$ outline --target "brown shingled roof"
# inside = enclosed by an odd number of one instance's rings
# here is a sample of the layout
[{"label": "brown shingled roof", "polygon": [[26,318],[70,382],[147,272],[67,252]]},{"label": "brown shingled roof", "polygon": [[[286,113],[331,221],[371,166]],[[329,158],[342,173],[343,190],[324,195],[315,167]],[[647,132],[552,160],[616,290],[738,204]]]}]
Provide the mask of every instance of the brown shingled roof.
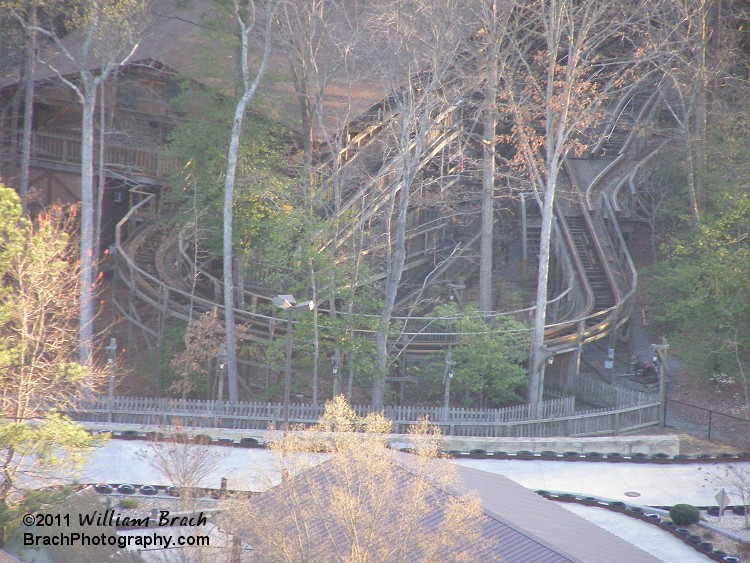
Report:
[{"label": "brown shingled roof", "polygon": [[[647,553],[546,499],[501,476],[459,466],[458,472],[464,484],[461,489],[477,490],[482,501],[483,512],[472,525],[480,529],[480,541],[461,545],[445,555],[443,560],[450,561],[467,558],[478,561],[505,561],[511,563],[600,562],[610,560],[614,552],[622,561],[637,561],[647,563],[658,560]],[[296,482],[281,483],[273,493],[266,493],[253,497],[252,501],[265,513],[273,513],[285,509],[278,504],[279,492],[284,498],[287,493],[311,500],[330,493],[333,484],[331,472],[327,470],[327,461],[292,479]],[[326,553],[347,552],[349,543],[345,530],[332,528],[332,522],[310,522],[306,520],[304,524],[308,552],[313,560],[326,560]],[[443,520],[445,500],[448,496],[463,494],[456,490],[448,491],[434,485],[428,494],[428,510],[422,515],[419,525],[421,530],[433,530]],[[399,489],[406,490],[414,476],[411,468],[413,462],[403,454],[397,454],[400,466],[396,472]],[[245,528],[238,533],[252,545],[252,522],[247,522]],[[419,553],[412,553],[408,560],[419,560]],[[288,535],[292,539],[298,533],[290,528]],[[384,525],[389,519],[389,514],[381,514]]]},{"label": "brown shingled roof", "polygon": [[9,554],[1,549],[0,550],[0,563],[20,563],[20,560]]},{"label": "brown shingled roof", "polygon": [[[660,560],[637,547],[560,506],[553,501],[544,498],[503,476],[458,465],[458,473],[466,487],[477,491],[482,501],[484,512],[491,518],[514,528],[517,532],[544,544],[553,546],[570,557],[574,561],[597,563],[611,561],[614,553],[620,561],[656,562]],[[509,561],[535,561],[523,557],[523,550],[508,557]]]}]

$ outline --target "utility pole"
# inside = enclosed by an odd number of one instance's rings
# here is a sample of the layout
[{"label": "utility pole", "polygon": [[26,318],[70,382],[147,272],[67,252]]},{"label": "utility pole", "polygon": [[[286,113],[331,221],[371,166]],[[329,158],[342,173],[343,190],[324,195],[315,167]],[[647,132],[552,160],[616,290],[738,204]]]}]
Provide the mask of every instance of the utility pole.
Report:
[{"label": "utility pole", "polygon": [[446,355],[445,364],[446,364],[444,376],[444,409],[443,418],[447,421],[449,417],[450,401],[450,385],[454,374],[453,367],[457,364],[452,358],[452,352],[448,351]]},{"label": "utility pole", "polygon": [[333,399],[342,394],[342,390],[340,368],[340,349],[337,347],[332,358],[333,389]]},{"label": "utility pole", "polygon": [[659,416],[662,426],[666,426],[666,365],[669,346],[666,337],[662,337],[662,344],[652,344],[651,347],[652,351],[657,355],[659,363],[659,401],[660,405],[659,410]]},{"label": "utility pole", "polygon": [[278,295],[272,298],[272,302],[280,309],[287,311],[287,323],[286,342],[285,365],[284,394],[283,417],[283,429],[286,434],[288,428],[291,381],[292,345],[293,317],[293,309],[300,309],[312,311],[315,307],[315,301],[306,301],[301,303],[297,303],[293,295],[286,294],[284,295]]},{"label": "utility pole", "polygon": [[110,344],[105,349],[107,353],[108,379],[108,422],[112,422],[112,417],[114,406],[114,363],[116,358],[117,346],[116,338],[110,338]]}]

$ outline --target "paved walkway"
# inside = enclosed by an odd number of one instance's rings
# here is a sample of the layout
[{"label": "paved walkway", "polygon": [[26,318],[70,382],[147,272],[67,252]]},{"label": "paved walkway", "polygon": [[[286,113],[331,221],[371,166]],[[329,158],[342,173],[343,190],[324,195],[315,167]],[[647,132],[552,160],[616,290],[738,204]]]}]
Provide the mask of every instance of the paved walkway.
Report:
[{"label": "paved walkway", "polygon": [[[458,464],[503,475],[530,489],[584,494],[646,506],[670,506],[679,502],[701,506],[716,505],[715,495],[721,487],[717,477],[723,473],[724,464],[683,464],[665,465],[659,464],[517,460],[469,460],[456,460]],[[710,559],[671,535],[647,523],[605,509],[562,503],[564,507],[602,527],[668,563],[704,562]],[[738,463],[734,465],[744,467],[750,473],[750,463]],[[730,502],[740,504],[741,500],[730,495]]]},{"label": "paved walkway", "polygon": [[[677,503],[687,503],[697,505],[716,505],[714,496],[721,486],[712,475],[721,475],[723,464],[672,464],[547,461],[535,460],[490,460],[462,459],[455,462],[477,469],[502,474],[528,488],[581,493],[645,505],[671,505]],[[142,484],[169,484],[154,465],[154,455],[150,445],[143,441],[112,440],[105,446],[96,450],[77,479],[83,482],[131,483]],[[259,491],[280,480],[278,454],[264,449],[249,449],[208,446],[213,467],[200,485],[208,487],[218,487],[222,477],[227,477],[229,489]],[[733,464],[750,472],[750,461]],[[639,497],[625,496],[629,493],[638,493]]]},{"label": "paved walkway", "polygon": [[[233,448],[218,446],[190,446],[189,455],[196,455],[202,451],[209,452],[206,458],[211,467],[200,482],[199,486],[218,489],[222,478],[227,478],[228,489],[244,491],[263,491],[281,482],[281,463],[277,454],[265,449],[255,449]],[[97,448],[78,478],[81,482],[92,483],[123,483],[167,485],[171,484],[159,469],[152,445],[145,441],[136,440],[132,441],[112,440],[103,447]],[[316,454],[304,454],[311,464],[322,456]]]},{"label": "paved walkway", "polygon": [[[715,495],[721,487],[715,476],[722,474],[723,464],[668,464],[548,461],[528,460],[480,460],[468,459],[455,462],[477,469],[501,474],[528,488],[586,494],[643,505],[657,506],[684,503],[702,506],[716,505]],[[733,464],[745,468],[750,475],[750,461]],[[638,493],[638,497],[626,496],[627,492]],[[739,497],[732,502],[741,503]]]},{"label": "paved walkway", "polygon": [[[454,462],[480,470],[501,474],[528,488],[585,494],[647,506],[664,506],[682,503],[697,505],[716,505],[714,497],[721,485],[711,475],[720,475],[724,466],[720,464],[692,464],[668,465],[644,463],[627,463],[464,459]],[[170,484],[155,466],[153,452],[148,442],[113,440],[103,447],[98,448],[78,478],[81,482],[96,483]],[[207,446],[213,467],[202,482],[202,486],[218,488],[222,477],[227,477],[229,489],[253,491],[264,490],[280,481],[278,454],[262,449],[248,449]],[[622,515],[600,509],[564,506],[668,562],[707,561],[705,557],[665,532]],[[304,463],[314,463],[322,456],[309,454]],[[750,463],[736,463],[746,469],[750,473]],[[731,498],[731,503],[738,503],[739,499]]]},{"label": "paved walkway", "polygon": [[679,539],[653,525],[622,514],[614,513],[605,509],[565,503],[560,503],[563,507],[660,559],[668,563],[703,563],[712,559],[687,545]]}]

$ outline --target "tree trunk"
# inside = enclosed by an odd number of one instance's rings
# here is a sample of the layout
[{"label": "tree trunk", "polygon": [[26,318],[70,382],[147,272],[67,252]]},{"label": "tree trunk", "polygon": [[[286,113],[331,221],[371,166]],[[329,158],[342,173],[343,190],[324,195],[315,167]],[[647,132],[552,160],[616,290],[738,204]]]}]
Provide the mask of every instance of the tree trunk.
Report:
[{"label": "tree trunk", "polygon": [[101,253],[101,230],[105,183],[105,93],[103,82],[100,87],[98,150],[98,179],[96,194],[95,217],[95,222],[93,244],[94,270],[98,275],[99,265],[99,260]]},{"label": "tree trunk", "polygon": [[480,254],[479,291],[479,309],[486,314],[490,313],[493,309],[492,289],[493,275],[493,250],[494,194],[496,146],[495,141],[497,84],[497,43],[492,40],[488,57],[488,73],[484,104],[483,165],[482,204]]},{"label": "tree trunk", "polygon": [[227,352],[227,374],[230,402],[234,403],[238,402],[238,382],[234,314],[233,241],[233,214],[234,186],[241,129],[245,111],[255,93],[266,70],[271,48],[271,26],[278,3],[270,1],[265,9],[267,18],[264,33],[264,48],[262,60],[254,80],[251,85],[248,62],[249,46],[249,35],[252,30],[243,19],[239,0],[235,0],[235,14],[240,34],[241,46],[240,61],[244,91],[235,108],[227,160],[227,166],[224,190],[223,215],[223,270],[226,348]]},{"label": "tree trunk", "polygon": [[550,165],[542,207],[542,219],[535,310],[534,326],[532,334],[531,351],[529,362],[529,372],[530,378],[528,390],[528,402],[538,407],[543,399],[544,377],[546,358],[544,339],[546,320],[547,287],[548,283],[552,230],[554,215],[554,199],[556,188],[557,170],[556,165]]},{"label": "tree trunk", "polygon": [[25,91],[24,108],[23,139],[21,148],[19,193],[22,207],[22,212],[25,216],[27,212],[31,153],[33,114],[33,103],[35,88],[34,74],[36,59],[37,31],[33,28],[37,26],[36,17],[36,10],[32,7],[30,14],[32,27],[26,31],[29,35],[27,47],[27,56],[24,77],[24,87]]},{"label": "tree trunk", "polygon": [[401,170],[400,190],[398,196],[395,239],[393,256],[390,260],[390,272],[386,279],[384,301],[380,316],[376,338],[376,352],[378,360],[378,369],[373,382],[372,405],[374,409],[382,409],[384,405],[385,387],[385,379],[388,373],[388,353],[387,346],[389,326],[406,259],[406,246],[405,242],[406,226],[411,184],[414,178],[416,165],[422,150],[420,139],[424,134],[423,128],[416,132],[414,154],[410,153],[410,129],[408,117],[404,116],[402,126],[401,136],[399,140],[401,153]]},{"label": "tree trunk", "polygon": [[305,182],[308,190],[312,190],[313,184],[313,157],[312,153],[313,149],[313,113],[312,103],[309,98],[309,94],[306,90],[298,92],[298,98],[300,106],[303,142],[303,162]]},{"label": "tree trunk", "polygon": [[696,170],[694,181],[696,186],[696,196],[699,212],[705,208],[707,198],[705,182],[707,171],[706,136],[708,117],[709,89],[708,68],[708,50],[711,39],[710,21],[711,17],[710,11],[712,2],[707,1],[701,6],[699,16],[700,36],[696,46],[696,54],[698,67],[697,86],[698,91],[696,97],[694,146]]},{"label": "tree trunk", "polygon": [[93,277],[93,226],[94,222],[93,189],[94,110],[96,101],[96,86],[93,79],[84,75],[83,80],[82,104],[81,157],[81,210],[80,214],[81,228],[80,265],[80,332],[79,363],[84,366],[90,365],[93,344],[94,322]]},{"label": "tree trunk", "polygon": [[234,185],[241,130],[244,113],[251,96],[247,90],[236,106],[233,122],[227,161],[227,171],[224,192],[223,217],[223,273],[224,295],[224,313],[227,355],[227,372],[229,395],[229,401],[235,404],[238,400],[238,382],[234,311],[233,252],[233,215]]},{"label": "tree trunk", "polygon": [[403,174],[399,196],[396,224],[395,249],[391,265],[391,270],[387,278],[383,306],[380,317],[376,338],[376,352],[378,360],[378,372],[375,376],[373,383],[372,406],[376,409],[382,409],[384,405],[385,387],[385,379],[388,373],[388,353],[387,349],[388,331],[398,289],[400,283],[406,256],[406,249],[405,240],[407,212],[410,187],[406,177],[406,169]]},{"label": "tree trunk", "polygon": [[696,165],[696,159],[694,155],[694,143],[692,137],[690,124],[688,119],[684,133],[686,160],[685,164],[691,213],[695,224],[700,225],[700,210],[699,205],[697,180],[695,171]]}]

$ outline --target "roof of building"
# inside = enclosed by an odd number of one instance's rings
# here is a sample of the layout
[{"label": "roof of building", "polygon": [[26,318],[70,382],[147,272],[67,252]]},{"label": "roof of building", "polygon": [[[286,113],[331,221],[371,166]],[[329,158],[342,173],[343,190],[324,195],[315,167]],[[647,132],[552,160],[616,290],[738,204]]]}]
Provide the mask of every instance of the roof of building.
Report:
[{"label": "roof of building", "polygon": [[20,563],[20,560],[1,549],[0,550],[0,563]]},{"label": "roof of building", "polygon": [[[457,467],[462,484],[460,488],[447,490],[435,485],[428,494],[428,510],[421,516],[419,528],[434,528],[445,518],[445,500],[448,495],[459,496],[471,490],[477,492],[482,502],[483,514],[474,522],[480,531],[480,541],[461,545],[445,555],[444,561],[468,558],[475,560],[501,560],[516,563],[599,562],[611,560],[613,554],[625,561],[654,562],[659,560],[633,545],[502,476],[464,467]],[[327,461],[278,486],[274,494],[267,492],[253,498],[264,512],[285,510],[277,504],[280,492],[284,497],[286,488],[299,498],[310,498],[331,493],[332,478]],[[319,555],[348,547],[347,531],[331,527],[333,522],[305,521],[309,553]],[[399,489],[406,491],[415,475],[411,468],[414,462],[403,454],[397,454],[399,466],[396,472]],[[383,526],[396,518],[392,510],[378,516]]]},{"label": "roof of building", "polygon": [[[553,501],[546,499],[503,476],[459,465],[458,472],[466,487],[476,490],[481,498],[485,514],[516,529],[517,533],[554,547],[576,561],[598,562],[612,560],[613,554],[624,561],[660,561],[639,548],[567,510]],[[531,561],[508,557],[509,561]]]},{"label": "roof of building", "polygon": [[[153,6],[137,46],[128,60],[130,65],[157,63],[170,70],[201,80],[200,69],[205,51],[212,51],[215,65],[235,69],[235,54],[231,48],[211,39],[204,33],[208,22],[215,14],[215,4],[206,0],[179,1],[175,0],[158,0]],[[326,86],[326,96],[322,114],[325,127],[337,130],[363,113],[386,96],[384,86],[369,74],[373,67],[362,61],[357,65],[340,65],[335,61],[327,61],[327,67],[346,68],[349,75],[346,79],[340,71]],[[299,129],[299,106],[292,80],[288,57],[278,38],[273,44],[267,72],[253,104],[266,114],[294,129]],[[37,80],[52,80],[59,75],[70,76],[77,72],[76,64],[66,57],[53,45],[41,54],[42,63],[37,65],[35,72]],[[256,31],[251,38],[250,66],[259,60],[262,49],[263,14],[258,7]],[[0,75],[0,90],[19,83],[18,68],[4,76]],[[73,54],[81,43],[81,35],[72,33],[62,40]],[[90,70],[97,70],[98,64],[93,56],[89,65]],[[326,56],[335,56],[335,50],[329,50]],[[124,58],[127,52],[119,55]]]}]

